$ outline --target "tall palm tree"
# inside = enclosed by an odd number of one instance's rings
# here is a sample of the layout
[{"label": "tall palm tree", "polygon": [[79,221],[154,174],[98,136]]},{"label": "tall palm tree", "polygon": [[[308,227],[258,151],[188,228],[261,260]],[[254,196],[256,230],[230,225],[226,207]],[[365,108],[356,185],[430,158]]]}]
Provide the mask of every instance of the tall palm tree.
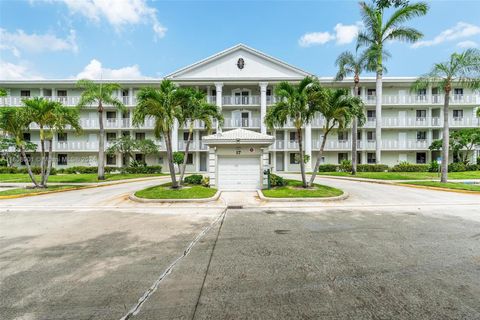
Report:
[{"label": "tall palm tree", "polygon": [[28,118],[25,109],[16,107],[5,107],[0,109],[0,130],[12,137],[14,140],[16,145],[20,151],[20,155],[27,169],[27,171],[32,182],[37,189],[40,185],[37,181],[31,169],[30,163],[25,151],[25,146],[26,142],[24,139],[24,132],[28,130],[28,127],[31,121]]},{"label": "tall palm tree", "polygon": [[292,84],[288,82],[281,82],[275,88],[275,94],[280,100],[268,109],[264,120],[266,125],[272,130],[276,127],[284,127],[288,120],[292,120],[296,131],[296,137],[298,142],[299,154],[299,161],[301,172],[303,187],[308,187],[305,172],[305,158],[303,144],[303,128],[312,121],[318,109],[317,104],[314,103],[315,97],[322,95],[323,90],[317,80],[311,77],[306,77],[298,84]]},{"label": "tall palm tree", "polygon": [[[345,51],[339,55],[335,63],[338,69],[335,79],[337,81],[341,81],[348,76],[353,75],[354,87],[354,96],[360,96],[359,91],[360,75],[365,71],[372,71],[370,66],[367,52],[363,52],[361,55],[354,54],[349,51]],[[352,119],[352,175],[355,175],[357,170],[357,142],[358,120],[359,116],[364,115],[363,110],[352,109],[355,113]]]},{"label": "tall palm tree", "polygon": [[444,93],[443,122],[442,156],[441,171],[441,182],[447,183],[448,177],[449,143],[449,107],[451,90],[454,83],[469,88],[476,90],[480,89],[480,50],[476,49],[469,49],[461,53],[453,53],[450,57],[449,61],[435,64],[430,72],[416,80],[411,89],[419,89],[426,88],[430,85],[439,87]]},{"label": "tall palm tree", "polygon": [[[40,187],[46,187],[49,174],[51,169],[52,155],[53,135],[57,132],[63,132],[68,125],[78,132],[80,130],[78,110],[65,107],[59,102],[47,100],[42,97],[36,97],[29,99],[25,99],[22,101],[25,107],[26,116],[30,123],[35,123],[39,126],[40,144],[41,149],[40,170],[41,178]],[[46,142],[48,145],[48,159],[46,159]]]},{"label": "tall palm tree", "polygon": [[317,103],[320,113],[324,118],[324,124],[322,130],[323,135],[321,145],[317,155],[317,159],[309,182],[309,186],[312,186],[319,168],[327,139],[333,128],[337,126],[338,130],[342,130],[353,117],[358,117],[357,110],[363,108],[363,103],[360,98],[351,96],[346,89],[327,89],[325,92],[325,97],[320,98],[323,100]]},{"label": "tall palm tree", "polygon": [[105,178],[104,168],[105,164],[105,133],[103,121],[104,105],[111,105],[121,111],[125,110],[124,104],[116,97],[112,94],[117,90],[118,90],[122,87],[116,83],[96,83],[90,80],[83,79],[76,82],[78,87],[84,89],[77,105],[78,108],[82,108],[95,103],[97,104],[97,108],[99,123],[99,140],[98,163],[98,180],[104,180]]},{"label": "tall palm tree", "polygon": [[411,4],[406,3],[394,11],[389,18],[384,17],[385,6],[370,4],[364,2],[360,2],[361,12],[364,28],[358,35],[357,43],[357,47],[366,47],[368,52],[369,58],[375,60],[376,78],[376,162],[381,164],[381,129],[382,125],[381,121],[382,103],[382,80],[384,69],[383,60],[389,56],[385,48],[386,42],[394,40],[414,43],[424,35],[419,31],[410,27],[404,26],[405,23],[415,17],[426,15],[429,6],[423,2]]},{"label": "tall palm tree", "polygon": [[171,80],[163,80],[160,84],[159,88],[146,87],[141,89],[137,94],[137,105],[134,110],[133,117],[133,125],[143,125],[146,118],[151,118],[155,121],[154,128],[154,135],[158,140],[163,136],[165,141],[170,174],[172,182],[172,188],[176,189],[179,186],[177,181],[173,159],[172,136],[172,132],[174,129],[174,125],[177,119],[181,118],[182,110],[182,106],[186,100],[185,90],[178,88]]},{"label": "tall palm tree", "polygon": [[185,89],[187,100],[182,106],[182,110],[180,122],[181,125],[188,125],[189,133],[185,148],[184,160],[180,172],[180,182],[182,184],[188,159],[189,149],[193,134],[194,124],[196,120],[202,121],[208,133],[211,133],[213,126],[213,120],[216,120],[220,127],[222,126],[223,118],[221,111],[218,106],[206,102],[206,94],[196,89]]}]

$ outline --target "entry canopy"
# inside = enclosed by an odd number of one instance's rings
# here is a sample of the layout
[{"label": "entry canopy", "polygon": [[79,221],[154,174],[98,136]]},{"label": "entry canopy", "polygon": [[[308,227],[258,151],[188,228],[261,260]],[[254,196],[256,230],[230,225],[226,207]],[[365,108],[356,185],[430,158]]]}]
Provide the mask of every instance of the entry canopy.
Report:
[{"label": "entry canopy", "polygon": [[238,128],[232,130],[221,132],[203,137],[202,140],[205,144],[210,145],[260,145],[267,146],[271,145],[275,141],[273,136],[260,133],[254,131]]}]

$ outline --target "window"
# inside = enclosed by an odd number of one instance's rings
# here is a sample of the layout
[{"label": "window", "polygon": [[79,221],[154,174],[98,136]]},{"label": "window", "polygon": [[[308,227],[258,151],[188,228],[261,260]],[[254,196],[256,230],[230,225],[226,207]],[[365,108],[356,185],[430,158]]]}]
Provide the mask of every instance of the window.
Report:
[{"label": "window", "polygon": [[375,139],[375,132],[373,131],[367,131],[367,140],[370,141],[374,141]]},{"label": "window", "polygon": [[426,118],[426,110],[416,110],[416,118],[418,119],[422,119]]},{"label": "window", "polygon": [[375,119],[376,115],[376,111],[374,110],[367,110],[367,118],[370,119]]},{"label": "window", "polygon": [[347,132],[343,131],[338,131],[338,141],[347,141],[348,139],[348,137]]},{"label": "window", "polygon": [[290,142],[297,141],[297,133],[295,132],[291,132],[289,133],[290,137],[290,141],[292,141]]},{"label": "window", "polygon": [[271,89],[266,88],[268,89],[266,89],[266,94],[267,96],[271,96],[272,94]]},{"label": "window", "polygon": [[376,162],[376,157],[375,153],[367,153],[367,163],[370,164],[375,164]]},{"label": "window", "polygon": [[116,133],[114,132],[107,132],[106,136],[107,140],[108,141],[112,141],[116,139]]},{"label": "window", "polygon": [[107,154],[106,159],[106,164],[109,165],[116,165],[116,155],[111,154]]},{"label": "window", "polygon": [[185,163],[189,165],[193,164],[193,154],[191,153],[189,153],[187,157],[187,162]]},{"label": "window", "polygon": [[361,164],[362,162],[362,154],[363,153],[359,152],[357,154],[357,164]]},{"label": "window", "polygon": [[376,94],[376,89],[367,89],[367,95],[370,96],[375,96]]},{"label": "window", "polygon": [[417,152],[416,155],[416,163],[419,164],[426,164],[426,153],[424,152]]},{"label": "window", "polygon": [[300,158],[298,153],[290,153],[290,164],[299,164],[299,158]]},{"label": "window", "polygon": [[164,161],[162,156],[161,155],[158,159],[158,163],[161,164],[163,164]]},{"label": "window", "polygon": [[130,136],[130,132],[128,131],[122,131],[122,136],[125,137],[129,137]]},{"label": "window", "polygon": [[417,90],[417,95],[422,96],[426,96],[426,89],[421,89]]},{"label": "window", "polygon": [[57,159],[58,157],[57,162],[57,164],[60,165],[67,165],[67,154],[58,154]]},{"label": "window", "polygon": [[[26,157],[30,165],[31,163],[32,165],[32,158],[31,154],[26,154]],[[26,165],[25,161],[24,160],[22,156],[21,158],[21,165]]]},{"label": "window", "polygon": [[463,95],[463,88],[454,88],[454,94],[457,95]]},{"label": "window", "polygon": [[129,96],[129,92],[128,89],[124,89],[123,91],[122,89],[122,96],[124,97],[128,97]]},{"label": "window", "polygon": [[427,135],[426,131],[417,131],[417,140],[426,140],[426,133]]},{"label": "window", "polygon": [[357,140],[362,140],[362,132],[361,131],[357,131]]},{"label": "window", "polygon": [[344,160],[348,160],[348,153],[338,153],[338,164],[342,164],[340,163]]},{"label": "window", "polygon": [[212,96],[216,96],[216,89],[212,89],[211,94]]},{"label": "window", "polygon": [[141,132],[137,132],[136,134],[135,132],[135,139],[138,140],[145,140],[145,133]]},{"label": "window", "polygon": [[29,133],[23,133],[23,140],[26,141],[31,141],[31,134]]},{"label": "window", "polygon": [[67,90],[57,90],[57,96],[60,97],[67,97]]},{"label": "window", "polygon": [[139,162],[140,163],[144,163],[145,161],[145,155],[143,154],[135,154],[135,161]]},{"label": "window", "polygon": [[453,118],[455,119],[459,119],[463,118],[463,110],[453,110]]},{"label": "window", "polygon": [[189,132],[184,132],[183,135],[183,139],[184,141],[188,141],[189,139]]},{"label": "window", "polygon": [[116,112],[112,111],[107,111],[106,114],[107,119],[116,119]]},{"label": "window", "polygon": [[20,92],[20,96],[23,97],[30,97],[30,90],[21,90]]},{"label": "window", "polygon": [[57,137],[58,142],[66,142],[67,140],[67,133],[59,133],[58,132]]}]

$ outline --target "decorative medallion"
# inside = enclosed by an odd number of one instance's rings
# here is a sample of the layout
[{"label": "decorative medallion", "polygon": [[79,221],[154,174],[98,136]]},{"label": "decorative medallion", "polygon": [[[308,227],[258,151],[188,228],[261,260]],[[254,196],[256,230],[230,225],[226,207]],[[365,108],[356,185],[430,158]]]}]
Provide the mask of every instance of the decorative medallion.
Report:
[{"label": "decorative medallion", "polygon": [[239,58],[237,62],[237,66],[240,70],[244,68],[245,62],[243,58]]}]

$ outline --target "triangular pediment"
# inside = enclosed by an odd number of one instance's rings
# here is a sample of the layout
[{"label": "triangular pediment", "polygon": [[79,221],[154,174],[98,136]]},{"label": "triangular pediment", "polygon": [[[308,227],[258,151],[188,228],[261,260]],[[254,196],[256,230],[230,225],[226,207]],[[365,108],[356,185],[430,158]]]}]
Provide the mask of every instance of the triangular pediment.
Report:
[{"label": "triangular pediment", "polygon": [[264,79],[295,80],[300,79],[310,74],[304,71],[242,44],[240,44],[175,72],[165,77],[174,80],[235,80]]}]

